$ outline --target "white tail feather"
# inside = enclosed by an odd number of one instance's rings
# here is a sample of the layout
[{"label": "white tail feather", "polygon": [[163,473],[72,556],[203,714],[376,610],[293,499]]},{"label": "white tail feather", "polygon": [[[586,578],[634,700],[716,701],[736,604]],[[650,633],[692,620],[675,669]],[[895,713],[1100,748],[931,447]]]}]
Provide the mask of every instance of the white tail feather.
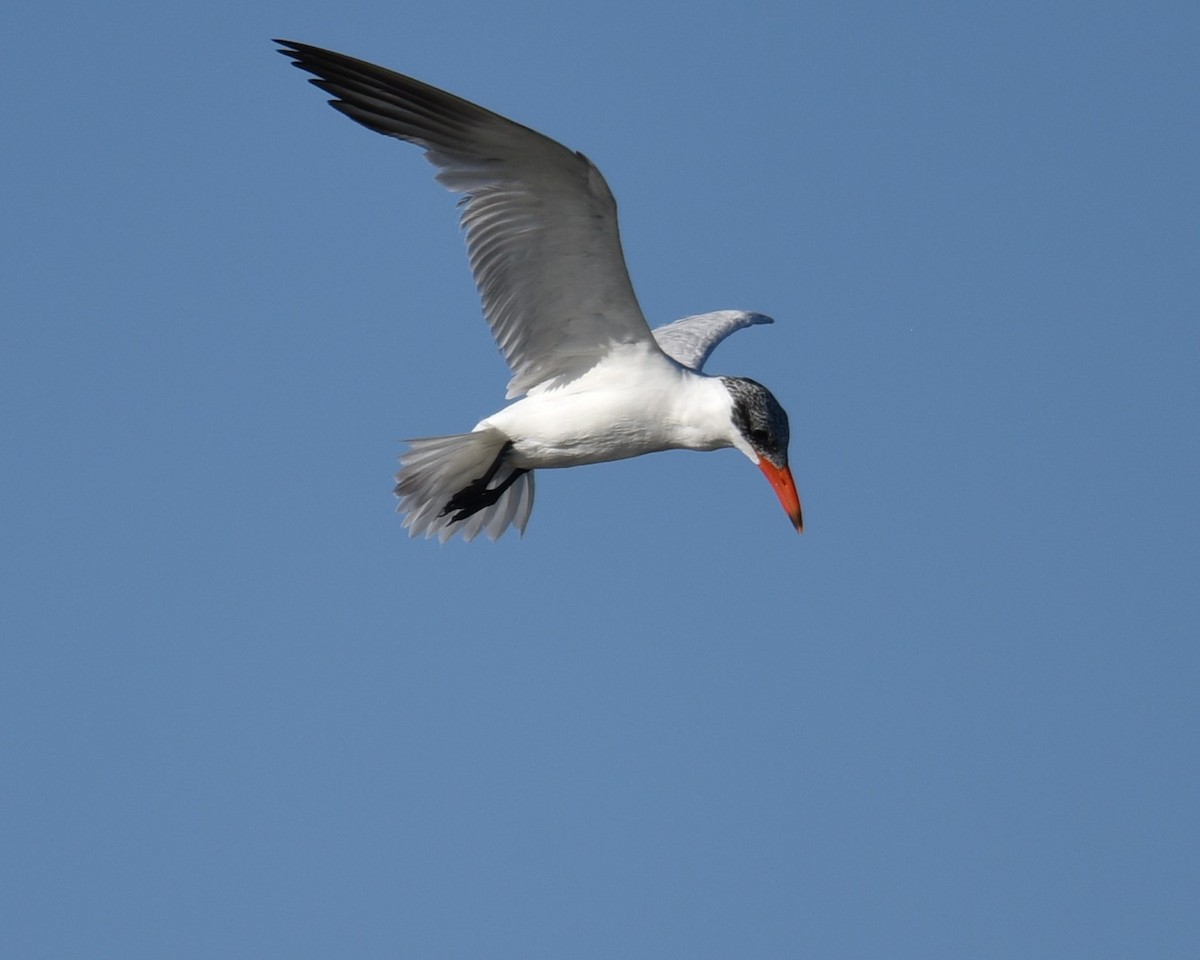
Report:
[{"label": "white tail feather", "polygon": [[[495,541],[511,524],[523,533],[533,507],[534,495],[533,471],[522,472],[495,503],[458,522],[443,514],[451,498],[487,472],[509,438],[496,429],[485,429],[466,434],[409,440],[410,449],[401,456],[395,492],[400,499],[398,510],[405,515],[404,525],[412,536],[438,536],[443,542],[458,533],[469,542],[482,531]],[[494,490],[512,474],[513,468],[502,465],[489,486]]]}]

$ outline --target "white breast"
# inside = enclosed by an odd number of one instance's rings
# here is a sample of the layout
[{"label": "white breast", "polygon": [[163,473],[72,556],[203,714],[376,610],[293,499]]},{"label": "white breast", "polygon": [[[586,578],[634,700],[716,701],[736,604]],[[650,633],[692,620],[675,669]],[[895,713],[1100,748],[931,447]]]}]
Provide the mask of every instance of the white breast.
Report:
[{"label": "white breast", "polygon": [[512,464],[525,468],[565,467],[621,459],[666,449],[710,450],[732,445],[735,429],[731,421],[731,399],[721,380],[689,371],[660,354],[634,349],[596,367],[568,385],[530,395],[482,421],[475,429],[495,427],[513,439]]}]

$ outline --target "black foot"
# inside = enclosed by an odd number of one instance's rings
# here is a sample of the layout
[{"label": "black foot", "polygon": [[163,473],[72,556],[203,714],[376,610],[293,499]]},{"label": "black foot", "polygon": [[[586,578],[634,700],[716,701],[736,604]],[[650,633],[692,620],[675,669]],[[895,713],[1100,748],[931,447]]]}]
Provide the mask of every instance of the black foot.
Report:
[{"label": "black foot", "polygon": [[528,470],[515,468],[497,487],[489,489],[488,484],[493,480],[513,446],[512,441],[507,441],[483,477],[474,480],[450,499],[439,515],[440,518],[453,513],[450,523],[459,522],[496,503],[508,488],[522,475]]}]

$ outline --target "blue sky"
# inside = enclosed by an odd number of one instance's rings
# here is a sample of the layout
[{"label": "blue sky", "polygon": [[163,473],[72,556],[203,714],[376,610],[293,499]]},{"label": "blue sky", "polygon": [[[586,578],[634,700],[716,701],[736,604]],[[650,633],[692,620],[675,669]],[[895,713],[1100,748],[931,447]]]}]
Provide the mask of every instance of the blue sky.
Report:
[{"label": "blue sky", "polygon": [[[648,5],[296,3],[9,3],[0,14],[4,303],[0,345],[0,550],[5,598],[0,608],[0,866],[4,957],[914,957],[1193,957],[1200,946],[1197,752],[1198,514],[1198,17],[1193,4],[730,4],[680,12]],[[668,454],[542,476],[527,536],[468,544],[409,541],[393,511],[391,478],[402,437],[463,431],[502,402],[506,373],[478,312],[452,205],[417,152],[340,118],[267,41],[275,35],[323,45],[419,76],[544,131],[595,159],[617,195],[632,278],[652,324],[719,307],[761,310],[778,321],[728,340],[708,367],[767,383],[792,415],[792,461],[809,529],[797,538],[759,474],[736,452]]]}]

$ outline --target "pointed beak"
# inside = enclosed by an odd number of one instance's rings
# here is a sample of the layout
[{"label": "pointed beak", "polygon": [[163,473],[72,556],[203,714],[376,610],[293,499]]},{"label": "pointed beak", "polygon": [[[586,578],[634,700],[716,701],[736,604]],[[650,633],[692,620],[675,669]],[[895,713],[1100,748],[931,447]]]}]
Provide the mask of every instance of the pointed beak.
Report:
[{"label": "pointed beak", "polygon": [[784,509],[798,533],[803,532],[803,524],[800,500],[790,470],[787,466],[780,468],[773,465],[764,457],[760,457],[758,465],[763,474],[770,483]]}]

